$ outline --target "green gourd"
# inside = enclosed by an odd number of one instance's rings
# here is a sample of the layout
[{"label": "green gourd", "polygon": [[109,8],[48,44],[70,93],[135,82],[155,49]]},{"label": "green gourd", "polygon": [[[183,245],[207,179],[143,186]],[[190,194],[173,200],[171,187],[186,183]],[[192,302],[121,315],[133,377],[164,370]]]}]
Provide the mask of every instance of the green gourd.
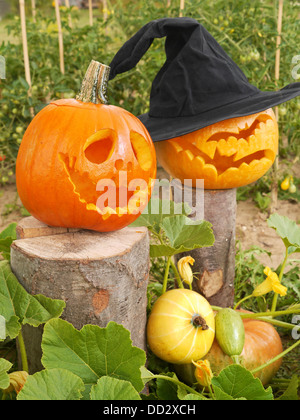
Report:
[{"label": "green gourd", "polygon": [[226,308],[219,310],[215,318],[216,338],[219,345],[223,351],[226,355],[230,356],[235,363],[239,364],[239,357],[243,350],[245,342],[245,331],[243,322],[241,316],[237,312],[230,308]]}]

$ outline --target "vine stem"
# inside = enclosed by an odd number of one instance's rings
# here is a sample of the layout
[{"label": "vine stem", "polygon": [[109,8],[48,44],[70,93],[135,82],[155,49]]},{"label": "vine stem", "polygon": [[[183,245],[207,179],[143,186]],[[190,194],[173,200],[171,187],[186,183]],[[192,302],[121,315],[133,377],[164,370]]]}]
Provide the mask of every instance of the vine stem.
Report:
[{"label": "vine stem", "polygon": [[171,264],[172,268],[174,271],[175,275],[178,285],[179,288],[184,288],[182,281],[176,266],[171,256]]},{"label": "vine stem", "polygon": [[[279,276],[278,277],[280,284],[282,281],[284,271],[288,258],[289,254],[288,253],[288,248],[286,248],[285,257],[283,262],[282,265]],[[278,298],[278,294],[276,293],[274,293],[274,295],[272,303],[271,310],[272,312],[276,310],[277,302]]]},{"label": "vine stem", "polygon": [[201,394],[191,387],[184,383],[174,378],[163,375],[158,374],[154,374],[150,376],[152,377],[147,377],[143,378],[148,381],[147,382],[153,379],[162,379],[167,380],[174,383],[175,384],[184,388],[191,393],[202,396],[202,394]]},{"label": "vine stem", "polygon": [[243,302],[252,297],[252,293],[251,295],[249,295],[240,300],[234,307],[233,309],[236,310]]},{"label": "vine stem", "polygon": [[[169,272],[170,264],[172,268],[175,274],[175,275],[178,285],[179,288],[184,288],[182,281],[176,266],[173,260],[173,256],[169,256],[167,260],[167,264],[165,273],[164,278],[163,289],[163,293],[166,291],[167,283],[165,284],[165,282],[167,282]],[[158,233],[153,229],[151,229],[151,233],[158,239],[161,244],[165,244],[164,243],[163,239],[160,233]]]},{"label": "vine stem", "polygon": [[171,261],[171,257],[169,256],[167,260],[167,262],[165,270],[163,284],[162,293],[165,293],[166,291],[168,278],[170,265]]},{"label": "vine stem", "polygon": [[281,353],[263,365],[260,366],[251,371],[252,374],[257,372],[263,369],[273,363],[279,359],[283,357],[288,353],[298,346],[300,344],[300,340],[298,340],[298,341]]},{"label": "vine stem", "polygon": [[20,331],[17,338],[18,340],[20,352],[22,364],[22,370],[27,372],[28,373],[29,373],[27,356],[26,351],[25,345],[22,333],[22,330],[20,330]]}]

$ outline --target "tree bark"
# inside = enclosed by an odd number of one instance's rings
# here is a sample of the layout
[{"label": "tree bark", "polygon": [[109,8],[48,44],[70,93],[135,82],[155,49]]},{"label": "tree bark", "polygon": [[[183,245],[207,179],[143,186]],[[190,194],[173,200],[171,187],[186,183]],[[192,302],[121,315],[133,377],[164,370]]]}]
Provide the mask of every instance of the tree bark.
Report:
[{"label": "tree bark", "polygon": [[[28,219],[21,222],[17,230],[19,235],[25,239],[17,239],[11,246],[11,266],[15,275],[28,292],[32,294],[41,294],[54,299],[64,299],[67,305],[61,317],[74,325],[79,330],[86,324],[95,324],[104,328],[110,320],[121,324],[131,332],[131,338],[134,345],[146,350],[147,290],[150,263],[149,254],[149,236],[146,228],[125,228],[116,232],[102,233],[83,230],[72,232],[60,233],[55,227],[51,234],[51,229],[32,218]],[[24,329],[25,341],[32,341],[32,327]],[[37,341],[41,341],[41,334],[36,331],[35,336]],[[46,235],[33,237],[35,232],[39,235]]]},{"label": "tree bark", "polygon": [[[195,262],[192,268],[194,273],[193,289],[205,296],[210,303],[217,306],[228,307],[232,306],[234,301],[235,256],[235,236],[236,214],[236,189],[220,190],[206,190],[198,191],[194,188],[185,186],[184,201],[188,201],[189,206],[193,209],[191,216],[195,220],[199,220],[202,214],[204,220],[209,221],[212,225],[215,237],[215,242],[213,247],[196,249],[192,251],[178,255],[177,260],[186,255],[190,255],[194,258]],[[174,199],[178,202],[178,197],[182,197],[182,183],[174,183]],[[203,200],[195,199],[197,197],[201,197],[202,193]]]}]

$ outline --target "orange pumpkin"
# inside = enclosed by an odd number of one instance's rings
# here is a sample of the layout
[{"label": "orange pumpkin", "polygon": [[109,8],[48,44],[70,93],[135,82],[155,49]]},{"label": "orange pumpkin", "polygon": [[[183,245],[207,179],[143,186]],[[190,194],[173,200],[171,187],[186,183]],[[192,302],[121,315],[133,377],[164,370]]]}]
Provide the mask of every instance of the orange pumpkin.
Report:
[{"label": "orange pumpkin", "polygon": [[151,194],[152,184],[156,176],[156,158],[155,151],[150,135],[142,123],[132,114],[121,108],[103,103],[96,93],[104,87],[99,85],[99,76],[105,81],[108,77],[107,67],[103,70],[101,63],[92,62],[82,86],[82,90],[77,99],[64,99],[52,102],[41,111],[33,120],[26,131],[19,150],[16,167],[16,177],[18,193],[23,204],[32,215],[48,225],[91,229],[99,231],[110,231],[122,228],[133,222],[140,214],[147,204]]},{"label": "orange pumpkin", "polygon": [[[266,363],[273,358],[280,354],[283,350],[282,343],[279,335],[274,327],[268,323],[249,318],[247,319],[243,319],[245,330],[245,342],[243,351],[241,355],[242,359],[242,365],[250,371]],[[213,372],[217,374],[226,366],[233,363],[231,358],[223,353],[216,340],[215,340],[211,349],[205,358],[210,361]],[[282,360],[280,359],[270,365],[254,374],[254,376],[259,378],[264,385],[268,383],[276,373],[281,366]]]},{"label": "orange pumpkin", "polygon": [[204,189],[226,189],[239,187],[252,183],[265,174],[272,165],[276,157],[278,146],[278,126],[272,108],[259,113],[247,116],[225,120],[186,135],[168,140],[155,143],[158,160],[167,172],[182,182],[186,179],[192,179],[195,187],[197,179],[204,179]]},{"label": "orange pumpkin", "polygon": [[[273,326],[268,323],[248,318],[243,320],[245,331],[245,342],[241,357],[242,359],[241,364],[250,371],[261,366],[278,355],[283,351],[282,343],[279,335]],[[210,362],[211,369],[214,375],[218,375],[222,369],[233,363],[232,359],[222,351],[216,339],[215,339],[211,348],[204,358]],[[280,359],[263,369],[254,373],[254,376],[260,379],[263,385],[267,385],[281,366],[282,360]],[[191,384],[196,382],[194,374],[196,368],[191,364],[186,364],[175,368],[176,372],[181,379],[187,383]]]}]

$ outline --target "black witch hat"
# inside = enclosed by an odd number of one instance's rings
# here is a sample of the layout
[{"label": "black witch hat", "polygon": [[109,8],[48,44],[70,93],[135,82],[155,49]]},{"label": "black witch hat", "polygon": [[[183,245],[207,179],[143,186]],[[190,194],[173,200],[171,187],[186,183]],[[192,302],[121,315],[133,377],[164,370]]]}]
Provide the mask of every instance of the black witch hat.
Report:
[{"label": "black witch hat", "polygon": [[152,21],[143,27],[123,45],[113,59],[110,65],[111,69],[110,79],[133,68],[147,51],[155,38],[166,37],[165,45],[166,61],[156,76],[152,84],[149,112],[138,117],[146,126],[154,142],[169,139],[189,133],[223,120],[254,114],[280,104],[300,95],[300,83],[290,84],[278,91],[270,92],[264,92],[249,83],[245,75],[235,62],[231,59],[208,31],[198,22],[191,18],[165,18]]}]

